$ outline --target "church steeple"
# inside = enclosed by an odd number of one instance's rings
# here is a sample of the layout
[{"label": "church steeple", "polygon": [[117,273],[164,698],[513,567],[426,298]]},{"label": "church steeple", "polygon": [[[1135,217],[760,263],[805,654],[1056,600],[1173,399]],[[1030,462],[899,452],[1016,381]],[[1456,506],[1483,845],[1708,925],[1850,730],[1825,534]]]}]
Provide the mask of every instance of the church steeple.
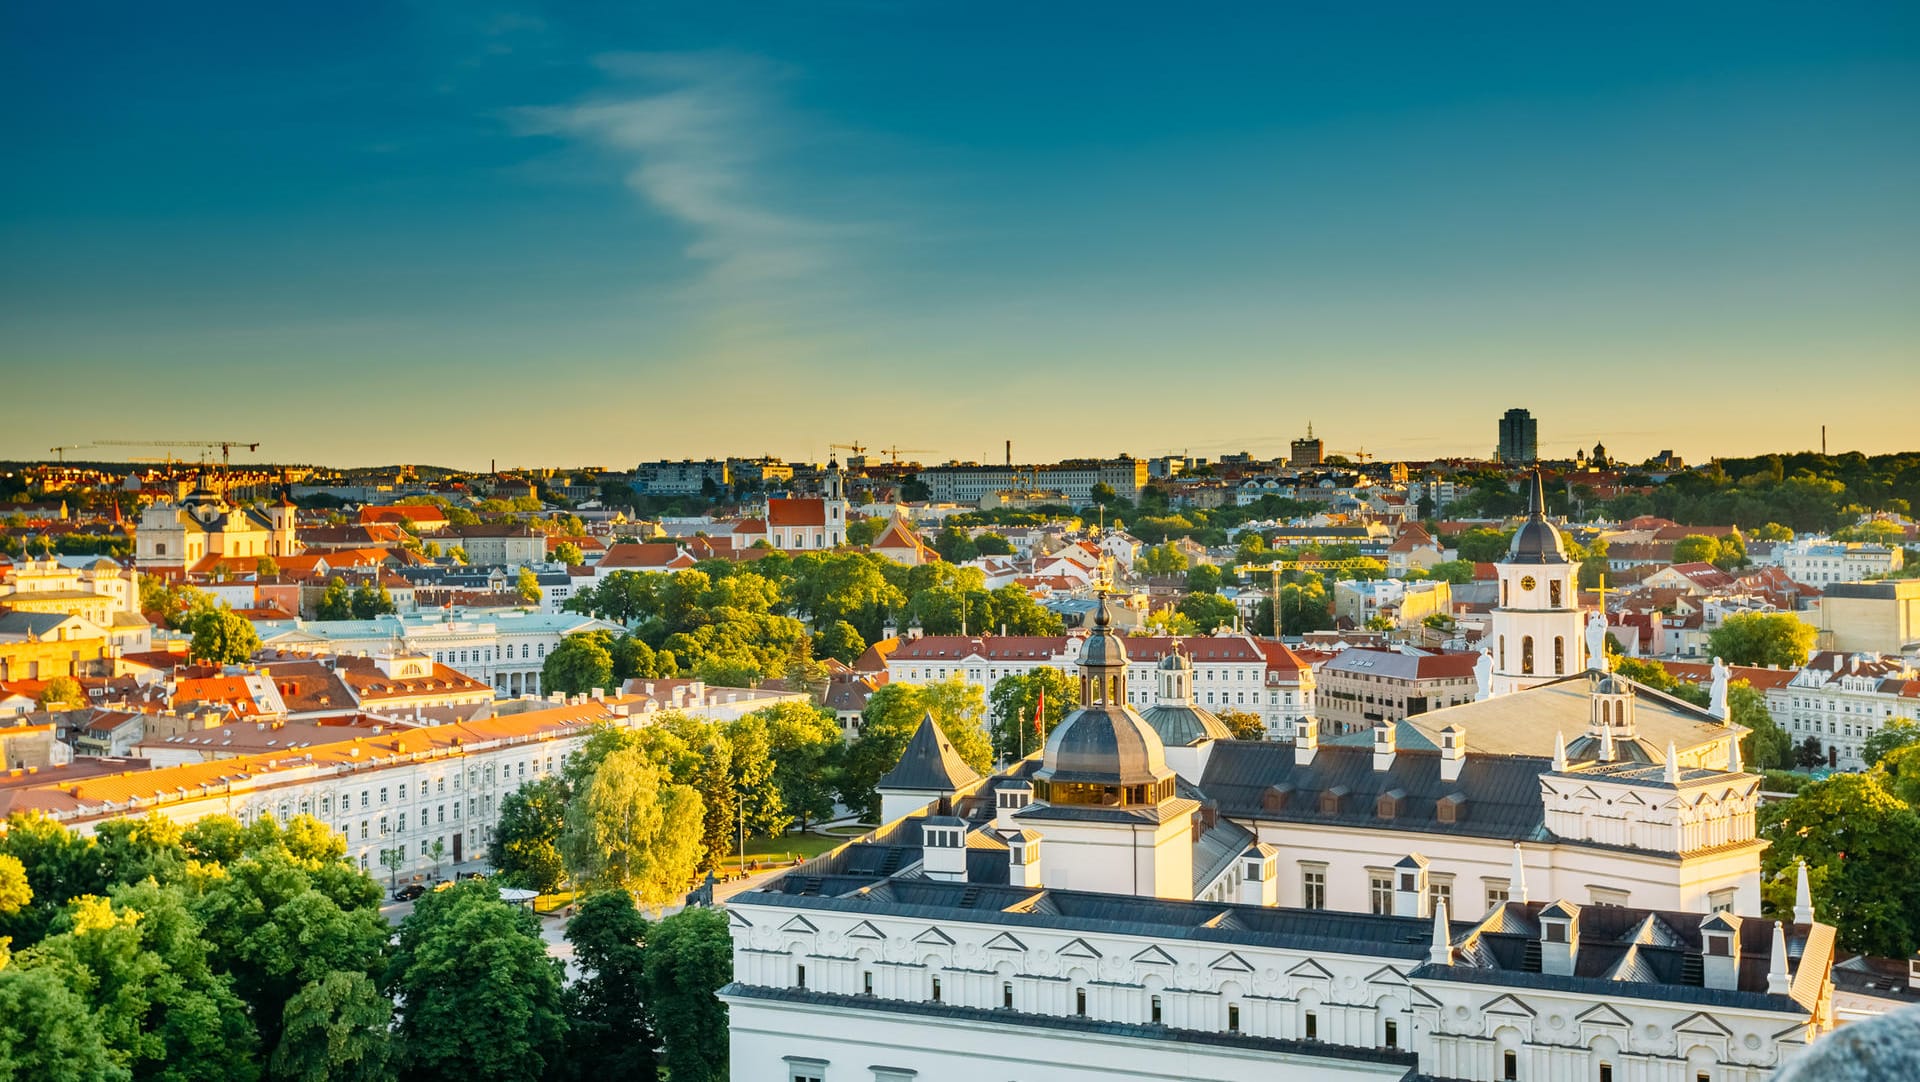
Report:
[{"label": "church steeple", "polygon": [[1500,600],[1492,615],[1492,640],[1495,664],[1494,694],[1501,694],[1578,672],[1586,667],[1583,625],[1578,606],[1577,566],[1569,558],[1559,529],[1547,518],[1543,476],[1537,468],[1528,477],[1528,513],[1512,538],[1507,556],[1496,564],[1500,587]]}]

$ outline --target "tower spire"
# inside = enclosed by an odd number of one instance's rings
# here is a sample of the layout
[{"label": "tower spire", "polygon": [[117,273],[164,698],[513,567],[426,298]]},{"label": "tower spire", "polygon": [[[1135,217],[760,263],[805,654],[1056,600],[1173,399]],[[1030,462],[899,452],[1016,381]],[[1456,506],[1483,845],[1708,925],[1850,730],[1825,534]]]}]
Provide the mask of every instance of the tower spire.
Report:
[{"label": "tower spire", "polygon": [[1531,475],[1529,498],[1529,518],[1535,520],[1544,520],[1546,508],[1542,475],[1540,470],[1537,466]]}]

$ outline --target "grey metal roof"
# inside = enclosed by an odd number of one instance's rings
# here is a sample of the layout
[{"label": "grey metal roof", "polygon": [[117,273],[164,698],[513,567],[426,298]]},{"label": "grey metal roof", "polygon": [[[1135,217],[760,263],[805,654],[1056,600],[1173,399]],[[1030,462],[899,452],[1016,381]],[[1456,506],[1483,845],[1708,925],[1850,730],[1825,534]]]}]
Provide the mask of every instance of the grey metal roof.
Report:
[{"label": "grey metal roof", "polygon": [[1545,503],[1541,475],[1537,469],[1530,478],[1529,515],[1513,537],[1507,557],[1503,562],[1513,564],[1569,564],[1568,558],[1558,529],[1545,518]]},{"label": "grey metal roof", "polygon": [[1212,713],[1189,704],[1161,704],[1149,708],[1141,714],[1142,719],[1156,732],[1165,746],[1184,746],[1208,739],[1232,739],[1232,731]]},{"label": "grey metal roof", "polygon": [[[1555,975],[1539,972],[1540,913],[1555,902],[1509,902],[1491,912],[1464,936],[1456,936],[1456,966],[1426,966],[1415,975],[1459,979],[1582,992],[1610,999],[1626,980],[1636,986],[1657,985],[1659,998],[1714,1005],[1799,1013],[1801,996],[1819,993],[1796,987],[1791,995],[1767,993],[1773,922],[1760,919],[1603,905],[1561,906],[1573,913],[1576,930],[1572,975]],[[1711,988],[1703,986],[1703,925],[1719,920],[1734,926],[1740,944],[1734,989]],[[1787,926],[1788,954],[1794,962],[1823,970],[1832,950],[1832,927],[1818,924]]]},{"label": "grey metal roof", "polygon": [[1251,906],[1234,903],[1192,902],[1114,894],[894,878],[881,883],[857,882],[835,894],[833,877],[805,877],[805,866],[771,885],[735,896],[738,902],[853,913],[880,912],[932,919],[952,919],[1014,927],[1022,926],[1199,941],[1259,945],[1391,959],[1425,959],[1431,942],[1432,920],[1334,911]]},{"label": "grey metal roof", "polygon": [[[1529,757],[1468,754],[1456,781],[1442,780],[1437,752],[1400,748],[1388,770],[1374,771],[1372,748],[1320,745],[1311,764],[1296,764],[1294,746],[1287,743],[1228,741],[1215,745],[1199,787],[1219,804],[1221,813],[1245,820],[1287,821],[1516,840],[1546,838],[1538,777],[1550,768],[1550,761]],[[1436,812],[1440,800],[1455,793],[1466,799],[1456,822],[1441,823]],[[1378,797],[1395,789],[1405,794],[1391,820],[1377,816]],[[1321,812],[1321,796],[1337,788],[1344,789],[1337,811]],[[1265,796],[1275,786],[1290,787],[1277,808]]]},{"label": "grey metal roof", "polygon": [[1067,717],[1049,736],[1038,778],[1057,781],[1101,785],[1142,785],[1162,779],[1170,773],[1165,763],[1163,742],[1153,728],[1130,706],[1123,704],[1082,706]]},{"label": "grey metal roof", "polygon": [[[1592,690],[1607,674],[1585,670],[1526,689],[1483,700],[1432,710],[1396,723],[1396,745],[1401,749],[1438,749],[1440,731],[1452,723],[1465,728],[1469,758],[1482,753],[1552,757],[1556,732],[1563,735],[1571,747],[1590,725],[1593,715]],[[1716,720],[1702,708],[1630,680],[1634,696],[1634,727],[1636,738],[1657,751],[1653,761],[1663,761],[1666,744],[1672,742],[1682,754],[1746,730]],[[1372,733],[1363,732],[1322,739],[1322,744],[1371,745]]]},{"label": "grey metal roof", "polygon": [[747,985],[735,982],[722,987],[717,994],[724,997],[813,1004],[866,1011],[946,1019],[988,1022],[996,1026],[1013,1026],[1251,1050],[1341,1062],[1362,1062],[1405,1066],[1406,1072],[1399,1082],[1417,1082],[1417,1053],[1307,1041],[1253,1036],[1242,1033],[1180,1029],[1161,1025],[1115,1022],[1074,1015],[1052,1015],[963,1006],[947,1002],[905,1000],[826,993],[804,988]]},{"label": "grey metal roof", "polygon": [[928,712],[923,718],[897,764],[880,779],[877,788],[935,792],[952,792],[980,780],[980,775],[965,763]]}]

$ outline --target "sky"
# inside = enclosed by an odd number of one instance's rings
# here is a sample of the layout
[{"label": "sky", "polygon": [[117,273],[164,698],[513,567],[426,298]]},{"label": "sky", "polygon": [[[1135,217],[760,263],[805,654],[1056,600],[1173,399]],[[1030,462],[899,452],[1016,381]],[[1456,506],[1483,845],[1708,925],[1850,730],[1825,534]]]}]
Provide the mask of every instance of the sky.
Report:
[{"label": "sky", "polygon": [[1920,444],[1920,6],[1909,4],[1420,4],[731,3],[118,4],[77,1],[0,6],[0,432],[0,458],[110,438],[259,440],[253,461],[628,466],[644,459],[765,454],[820,461],[835,442],[899,448],[921,461],[1076,455],[1277,452],[1311,423],[1330,449],[1406,458],[1489,454],[1505,409],[1530,408],[1549,456],[1604,440],[1615,455],[1737,455],[1818,447],[1882,453]]}]

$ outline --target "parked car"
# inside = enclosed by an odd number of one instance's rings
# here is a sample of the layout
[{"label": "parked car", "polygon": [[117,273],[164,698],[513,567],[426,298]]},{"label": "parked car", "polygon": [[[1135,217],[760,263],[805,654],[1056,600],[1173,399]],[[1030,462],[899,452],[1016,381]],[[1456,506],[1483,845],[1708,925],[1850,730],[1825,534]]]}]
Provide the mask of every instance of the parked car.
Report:
[{"label": "parked car", "polygon": [[476,871],[474,872],[465,872],[459,873],[457,877],[459,880],[478,879],[483,879],[487,878],[486,873]]},{"label": "parked car", "polygon": [[393,898],[397,901],[412,901],[422,896],[426,890],[424,885],[417,883],[412,883],[400,887],[393,892]]}]

